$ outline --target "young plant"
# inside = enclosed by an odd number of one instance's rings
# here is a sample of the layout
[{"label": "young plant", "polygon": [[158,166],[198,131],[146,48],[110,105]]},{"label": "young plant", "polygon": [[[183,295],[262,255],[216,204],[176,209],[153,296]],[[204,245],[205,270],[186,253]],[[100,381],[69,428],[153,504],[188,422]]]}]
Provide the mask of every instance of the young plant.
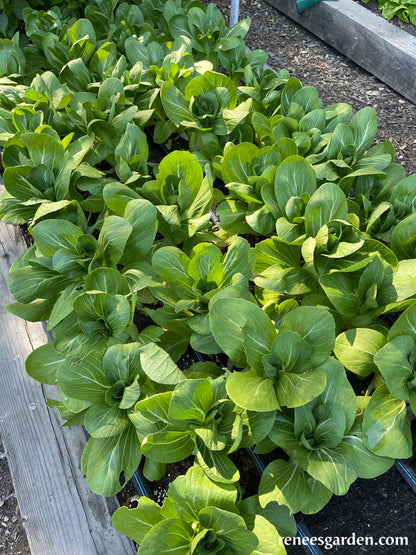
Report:
[{"label": "young plant", "polygon": [[214,379],[188,379],[179,383],[172,393],[160,394],[138,402],[135,407],[135,413],[130,416],[142,441],[141,448],[144,455],[149,459],[162,463],[171,463],[184,460],[192,454],[196,454],[196,460],[211,479],[223,483],[231,483],[239,480],[239,471],[227,456],[239,447],[243,432],[241,415],[235,411],[235,405],[226,397],[224,376]]},{"label": "young plant", "polygon": [[243,299],[223,297],[214,297],[210,304],[209,316],[212,333],[217,343],[241,371],[235,371],[227,378],[227,394],[239,406],[251,411],[264,412],[279,410],[283,407],[299,407],[311,401],[323,392],[326,386],[326,375],[322,367],[334,346],[335,336],[335,327],[333,318],[326,309],[315,307],[299,307],[285,314],[281,321],[278,332],[266,313],[254,303]]},{"label": "young plant", "polygon": [[158,172],[155,180],[146,182],[139,191],[140,195],[154,204],[158,211],[159,231],[171,244],[176,245],[183,243],[195,235],[198,231],[208,228],[210,224],[210,208],[213,202],[213,194],[212,179],[210,173],[204,174],[199,164],[190,152],[182,151],[174,151],[163,158],[158,167]]},{"label": "young plant", "polygon": [[187,84],[183,93],[171,83],[165,83],[161,90],[161,98],[163,106],[168,118],[176,126],[178,134],[186,131],[191,151],[201,151],[210,158],[222,153],[222,149],[219,138],[229,139],[233,131],[243,123],[248,113],[248,109],[244,103],[238,105],[238,89],[231,79],[219,73],[208,71],[202,75],[196,77]]},{"label": "young plant", "polygon": [[[193,553],[197,555],[228,553],[236,555],[249,555],[253,553],[267,553],[271,555],[284,555],[286,551],[279,533],[286,535],[295,535],[294,519],[275,504],[264,510],[249,501],[241,503],[237,501],[238,494],[236,486],[219,484],[210,480],[198,466],[192,466],[185,475],[176,478],[169,487],[167,496],[162,507],[146,497],[140,497],[137,508],[120,507],[113,516],[113,523],[116,528],[139,544],[138,555],[152,555],[157,551],[164,555],[170,553],[174,550],[182,554]],[[278,510],[273,516],[274,505]],[[251,509],[258,511],[252,514]]]},{"label": "young plant", "polygon": [[55,407],[60,409],[61,415],[67,421],[67,425],[83,424],[91,436],[85,448],[81,463],[90,488],[99,495],[110,496],[118,492],[123,486],[119,479],[120,474],[124,470],[124,483],[128,481],[140,462],[141,454],[139,435],[129,418],[137,402],[161,390],[168,390],[184,378],[182,373],[165,351],[153,343],[130,343],[114,345],[108,348],[103,355],[98,351],[91,351],[80,358],[75,356],[62,357],[51,343],[37,349],[27,359],[26,368],[30,376],[42,382],[60,386],[61,404],[51,403]]},{"label": "young plant", "polygon": [[[68,135],[61,141],[59,136],[50,126],[41,126],[34,132],[21,132],[8,140],[4,148],[2,160],[4,168],[3,180],[5,189],[0,198],[0,216],[6,223],[20,224],[60,214],[62,218],[72,219],[83,227],[85,223],[85,217],[80,207],[82,196],[75,188],[79,166],[93,145],[93,137],[85,136],[71,142],[72,135]],[[96,183],[102,181],[102,174],[93,170],[91,176]]]},{"label": "young plant", "polygon": [[287,462],[281,459],[272,462],[266,468],[262,476],[259,488],[259,499],[262,506],[272,501],[287,505],[294,512],[314,513],[320,510],[329,500],[332,494],[343,495],[347,492],[350,486],[358,477],[373,478],[387,471],[393,464],[395,455],[393,451],[383,457],[370,451],[366,443],[365,431],[362,427],[363,416],[361,411],[357,412],[357,399],[340,363],[330,357],[321,367],[326,375],[326,385],[324,391],[317,397],[305,405],[277,413],[275,423],[268,437],[277,446],[283,449],[290,456]]},{"label": "young plant", "polygon": [[209,243],[199,243],[192,250],[189,257],[176,247],[162,247],[155,252],[152,263],[156,276],[165,282],[167,287],[151,287],[152,294],[165,305],[161,308],[154,310],[149,308],[147,312],[158,325],[174,331],[180,336],[188,337],[194,350],[210,354],[217,353],[221,351],[213,336],[209,322],[208,307],[209,301],[222,290],[232,284],[240,291],[248,291],[247,281],[251,276],[254,265],[254,251],[244,239],[237,237],[232,241],[225,256],[218,247]]},{"label": "young plant", "polygon": [[[150,252],[157,230],[156,210],[147,200],[130,200],[124,211],[124,217],[110,216],[105,219],[97,240],[92,234],[84,234],[81,228],[70,222],[54,219],[45,220],[35,225],[32,230],[35,244],[18,258],[13,264],[8,277],[8,287],[18,302],[8,306],[9,311],[31,321],[44,320],[48,319],[48,328],[52,329],[71,313],[76,299],[85,291],[99,290],[111,293],[131,294],[148,285],[151,280],[144,277],[151,275]],[[118,270],[119,265],[125,266],[124,277]]]}]

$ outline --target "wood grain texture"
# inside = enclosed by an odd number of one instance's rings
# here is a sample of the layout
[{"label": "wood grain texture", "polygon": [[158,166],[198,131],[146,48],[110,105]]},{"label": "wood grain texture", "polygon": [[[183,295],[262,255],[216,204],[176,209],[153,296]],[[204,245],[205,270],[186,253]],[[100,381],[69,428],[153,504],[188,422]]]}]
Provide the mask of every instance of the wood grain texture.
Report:
[{"label": "wood grain texture", "polygon": [[307,29],[384,82],[416,105],[416,37],[409,34],[352,0],[323,1],[313,6],[300,14],[298,13],[295,0],[265,0],[271,5]]},{"label": "wood grain texture", "polygon": [[79,468],[81,454],[86,441],[85,431],[77,427],[62,428],[58,413],[45,407],[45,397],[56,397],[56,388],[39,384],[30,378],[25,372],[24,361],[33,349],[48,341],[41,323],[28,323],[6,312],[4,306],[13,301],[5,283],[11,263],[27,248],[19,228],[0,224],[0,429],[7,453],[17,498],[19,503],[32,555],[127,555],[135,553],[134,545],[112,527],[111,515],[118,506],[117,498],[101,498],[90,491]]}]

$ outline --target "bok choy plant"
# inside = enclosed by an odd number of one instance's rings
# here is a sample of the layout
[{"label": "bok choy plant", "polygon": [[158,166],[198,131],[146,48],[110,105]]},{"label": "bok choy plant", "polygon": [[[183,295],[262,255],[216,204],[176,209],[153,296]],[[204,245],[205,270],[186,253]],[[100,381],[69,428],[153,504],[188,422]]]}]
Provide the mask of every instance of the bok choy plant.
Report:
[{"label": "bok choy plant", "polygon": [[235,294],[248,295],[248,280],[251,276],[254,265],[255,252],[244,239],[236,237],[230,245],[225,256],[217,246],[207,243],[198,243],[188,256],[176,247],[162,247],[155,252],[152,263],[156,276],[165,283],[165,287],[150,287],[154,296],[163,303],[163,307],[156,309],[145,310],[157,324],[189,339],[191,346],[198,351],[211,354],[220,352],[220,348],[213,336],[209,322],[209,301],[230,285],[234,286]]},{"label": "bok choy plant", "polygon": [[216,483],[207,478],[198,466],[192,466],[185,475],[176,478],[170,487],[162,508],[149,498],[140,497],[137,508],[129,509],[123,506],[113,515],[113,522],[116,528],[139,544],[138,555],[152,555],[156,550],[163,554],[169,553],[174,549],[179,553],[194,553],[199,555],[221,553],[231,553],[237,555],[249,555],[253,553],[268,553],[272,555],[284,555],[286,551],[280,536],[296,534],[296,526],[293,518],[282,507],[272,504],[264,509],[256,507],[255,503],[242,503],[238,501],[238,492],[234,486]]}]

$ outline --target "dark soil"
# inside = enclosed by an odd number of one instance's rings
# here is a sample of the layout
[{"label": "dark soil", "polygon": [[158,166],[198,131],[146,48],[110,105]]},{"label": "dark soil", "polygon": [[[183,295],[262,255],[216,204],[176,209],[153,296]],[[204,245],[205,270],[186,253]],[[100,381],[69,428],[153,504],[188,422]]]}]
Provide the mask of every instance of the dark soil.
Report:
[{"label": "dark soil", "polygon": [[13,485],[3,445],[0,438],[0,555],[25,555],[30,554],[29,548],[25,532],[23,528],[19,507],[13,489]]},{"label": "dark soil", "polygon": [[241,488],[241,497],[242,499],[258,494],[258,487],[260,480],[260,476],[256,466],[248,450],[244,449],[240,449],[228,456],[237,467],[240,473],[239,485]]},{"label": "dark soil", "polygon": [[309,515],[303,518],[313,536],[343,536],[350,537],[354,532],[356,536],[372,537],[375,545],[379,538],[388,536],[408,538],[408,546],[342,546],[329,550],[328,553],[338,553],[347,555],[364,552],[373,555],[411,555],[415,553],[416,547],[416,533],[414,524],[415,520],[414,512],[415,494],[394,467],[393,467],[389,472],[375,479],[369,480],[358,479],[351,487],[347,495],[340,497],[334,496],[325,508],[316,515]]},{"label": "dark soil", "polygon": [[167,493],[170,483],[180,476],[186,474],[187,470],[193,465],[194,457],[191,456],[186,459],[177,463],[169,464],[168,463],[166,472],[162,479],[155,482],[151,482],[145,479],[141,473],[142,464],[138,472],[141,474],[141,480],[146,488],[149,497],[159,504],[162,505]]}]

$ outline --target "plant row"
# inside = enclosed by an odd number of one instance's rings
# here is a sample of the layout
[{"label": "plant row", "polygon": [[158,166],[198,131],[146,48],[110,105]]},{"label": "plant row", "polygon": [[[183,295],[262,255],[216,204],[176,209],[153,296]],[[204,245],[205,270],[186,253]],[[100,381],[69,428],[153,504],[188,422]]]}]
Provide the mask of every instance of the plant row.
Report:
[{"label": "plant row", "polygon": [[[115,526],[138,542],[140,555],[176,549],[179,553],[284,553],[279,537],[296,533],[293,512],[316,513],[335,495],[344,495],[356,478],[372,478],[388,470],[396,460],[413,454],[409,414],[416,411],[416,242],[415,227],[416,176],[406,177],[389,142],[373,145],[377,127],[375,111],[369,106],[355,113],[344,103],[323,107],[317,91],[282,70],[277,74],[263,67],[268,56],[262,51],[246,52],[244,37],[250,25],[247,19],[227,29],[219,9],[196,2],[145,0],[136,5],[114,0],[96,0],[85,8],[84,17],[70,16],[72,5],[43,11],[24,9],[25,34],[2,40],[0,62],[0,139],[5,190],[0,197],[0,217],[4,223],[27,224],[34,243],[12,266],[7,284],[16,300],[7,310],[30,321],[47,320],[55,341],[37,349],[27,358],[26,369],[35,380],[60,387],[60,401],[49,400],[68,425],[84,425],[91,436],[82,455],[82,469],[93,492],[114,496],[142,462],[144,475],[150,480],[162,478],[168,464],[194,457],[194,466],[170,485],[163,507],[143,497],[136,509],[121,508],[114,517]],[[249,447],[272,458],[260,480],[258,495],[244,498],[238,485],[241,473],[229,455]],[[205,358],[184,369],[184,356],[193,349]]]}]

